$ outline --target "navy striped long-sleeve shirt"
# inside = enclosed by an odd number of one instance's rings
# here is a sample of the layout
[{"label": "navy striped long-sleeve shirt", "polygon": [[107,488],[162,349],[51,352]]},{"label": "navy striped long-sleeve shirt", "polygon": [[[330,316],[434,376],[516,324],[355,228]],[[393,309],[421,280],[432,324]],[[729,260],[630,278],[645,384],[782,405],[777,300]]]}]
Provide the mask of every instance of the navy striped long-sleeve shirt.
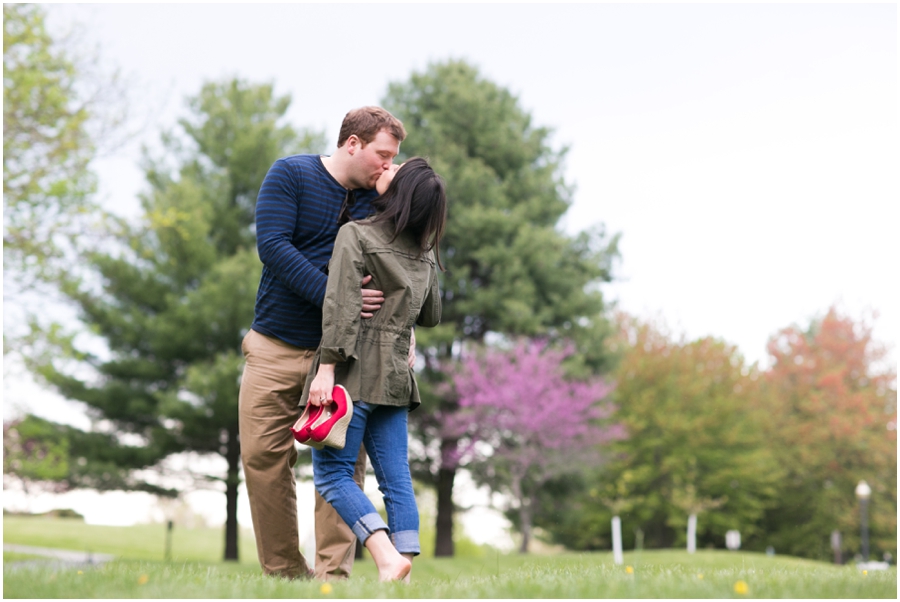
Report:
[{"label": "navy striped long-sleeve shirt", "polygon": [[[256,205],[257,246],[263,269],[255,305],[255,317],[251,327],[256,331],[299,347],[317,348],[322,334],[322,307],[327,279],[326,271],[338,231],[338,216],[347,191],[327,172],[320,155],[294,155],[277,160],[269,170],[261,186]],[[371,213],[371,201],[378,196],[376,190],[356,190],[356,204],[350,209],[353,219],[363,219]]]}]

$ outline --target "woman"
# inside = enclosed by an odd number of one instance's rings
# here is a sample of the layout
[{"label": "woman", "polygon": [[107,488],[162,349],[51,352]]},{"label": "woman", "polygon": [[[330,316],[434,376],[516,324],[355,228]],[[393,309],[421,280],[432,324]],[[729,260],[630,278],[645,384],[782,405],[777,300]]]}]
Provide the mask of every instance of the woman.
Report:
[{"label": "woman", "polygon": [[[407,414],[421,403],[415,379],[407,361],[413,324],[429,327],[439,324],[441,307],[436,269],[442,269],[438,249],[446,218],[445,184],[423,158],[415,158],[383,174],[375,186],[381,195],[373,204],[375,216],[342,226],[335,243],[323,307],[323,336],[303,399],[314,407],[330,402],[335,384],[344,385],[354,403],[343,449],[313,449],[314,484],[321,496],[333,506],[373,556],[382,581],[409,580],[412,558],[419,553],[418,512],[409,469],[407,442]],[[360,443],[364,444],[385,499],[389,525],[384,523],[370,501],[352,479]],[[362,300],[358,282],[366,275],[372,275],[371,285],[385,294],[382,308],[370,320],[360,320]]]}]

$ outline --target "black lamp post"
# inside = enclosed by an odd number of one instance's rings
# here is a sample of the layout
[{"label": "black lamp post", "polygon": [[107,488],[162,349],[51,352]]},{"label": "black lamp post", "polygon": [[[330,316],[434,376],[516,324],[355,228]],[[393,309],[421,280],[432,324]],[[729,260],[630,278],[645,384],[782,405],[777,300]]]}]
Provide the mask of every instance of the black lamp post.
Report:
[{"label": "black lamp post", "polygon": [[861,522],[860,526],[861,530],[861,540],[862,556],[863,562],[868,562],[869,558],[869,537],[868,528],[867,509],[868,501],[871,495],[872,490],[865,480],[861,480],[855,489],[855,493],[860,503]]}]

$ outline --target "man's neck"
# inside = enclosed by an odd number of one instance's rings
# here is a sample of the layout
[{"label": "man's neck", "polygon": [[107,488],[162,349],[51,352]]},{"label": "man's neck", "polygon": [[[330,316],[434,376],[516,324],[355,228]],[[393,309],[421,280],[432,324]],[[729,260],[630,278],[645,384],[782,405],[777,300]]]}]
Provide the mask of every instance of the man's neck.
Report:
[{"label": "man's neck", "polygon": [[333,156],[321,156],[322,163],[331,176],[342,186],[345,188],[350,189],[349,181],[346,176],[346,171],[342,156],[339,149]]}]

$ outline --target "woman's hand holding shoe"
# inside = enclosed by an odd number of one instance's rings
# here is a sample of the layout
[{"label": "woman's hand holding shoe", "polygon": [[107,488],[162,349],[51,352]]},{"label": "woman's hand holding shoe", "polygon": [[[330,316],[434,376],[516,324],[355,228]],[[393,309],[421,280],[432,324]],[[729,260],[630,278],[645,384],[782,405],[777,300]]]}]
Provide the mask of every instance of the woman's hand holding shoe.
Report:
[{"label": "woman's hand holding shoe", "polygon": [[316,375],[311,385],[308,399],[308,403],[314,406],[320,406],[331,400],[331,397],[334,386],[334,374],[335,364],[320,364]]}]

